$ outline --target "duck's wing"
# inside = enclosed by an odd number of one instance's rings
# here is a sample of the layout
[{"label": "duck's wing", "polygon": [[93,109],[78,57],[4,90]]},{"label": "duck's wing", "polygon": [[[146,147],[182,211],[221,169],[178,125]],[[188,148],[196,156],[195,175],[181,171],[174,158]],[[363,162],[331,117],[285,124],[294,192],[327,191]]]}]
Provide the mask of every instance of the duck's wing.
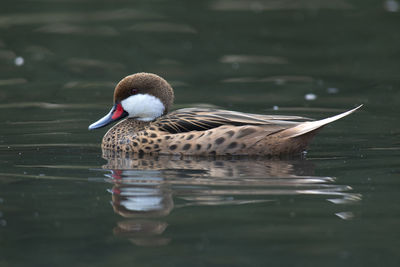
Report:
[{"label": "duck's wing", "polygon": [[172,133],[177,133],[193,131],[203,131],[226,125],[237,126],[243,126],[247,125],[260,126],[271,132],[286,129],[290,127],[298,125],[301,121],[311,120],[307,118],[296,116],[264,115],[245,113],[240,112],[216,109],[194,108],[187,108],[185,109],[181,109],[170,113],[162,117],[157,121],[158,127],[162,130]]}]

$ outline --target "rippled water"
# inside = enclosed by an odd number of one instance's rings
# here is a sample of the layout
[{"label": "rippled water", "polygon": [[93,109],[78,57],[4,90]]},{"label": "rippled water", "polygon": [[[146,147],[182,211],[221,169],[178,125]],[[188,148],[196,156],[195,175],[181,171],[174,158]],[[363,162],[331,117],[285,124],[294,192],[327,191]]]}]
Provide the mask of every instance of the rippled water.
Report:
[{"label": "rippled water", "polygon": [[[167,266],[398,266],[400,262],[399,249],[400,128],[399,33],[399,1],[393,0],[367,3],[358,1],[245,1],[239,0],[189,1],[11,1],[5,0],[0,11],[0,185],[0,266],[108,266],[112,265]],[[132,157],[102,153],[99,142],[107,129],[88,132],[88,125],[109,111],[114,86],[123,76],[140,71],[153,72],[163,76],[174,86],[176,97],[175,108],[201,105],[255,113],[297,115],[318,118],[327,117],[363,103],[363,108],[350,116],[328,126],[316,137],[304,159]]]}]

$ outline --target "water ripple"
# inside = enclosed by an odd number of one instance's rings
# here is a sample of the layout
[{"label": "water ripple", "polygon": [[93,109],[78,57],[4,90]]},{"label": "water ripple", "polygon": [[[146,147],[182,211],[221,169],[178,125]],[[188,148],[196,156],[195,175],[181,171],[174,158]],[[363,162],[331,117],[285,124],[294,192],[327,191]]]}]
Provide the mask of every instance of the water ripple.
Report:
[{"label": "water ripple", "polygon": [[232,63],[230,64],[236,63],[240,63],[261,64],[287,64],[288,60],[282,57],[271,56],[251,55],[225,55],[221,57],[219,61],[222,63]]},{"label": "water ripple", "polygon": [[92,27],[76,25],[68,24],[50,24],[38,28],[34,31],[39,32],[47,33],[66,34],[79,34],[87,36],[87,35],[104,36],[114,36],[119,35],[119,32],[115,29],[109,26],[90,26]]},{"label": "water ripple", "polygon": [[273,82],[278,84],[282,84],[288,82],[304,82],[309,83],[314,81],[314,78],[307,76],[296,76],[286,75],[284,76],[273,76],[261,78],[251,77],[242,77],[228,78],[221,81],[224,83],[260,83]]},{"label": "water ripple", "polygon": [[223,11],[252,11],[257,12],[273,10],[287,10],[310,9],[350,9],[354,7],[346,1],[342,0],[330,1],[308,0],[297,0],[281,1],[277,0],[267,1],[253,0],[249,1],[243,0],[216,0],[210,5],[211,9]]},{"label": "water ripple", "polygon": [[19,108],[31,108],[31,107],[47,109],[61,109],[59,108],[68,109],[91,109],[96,107],[100,107],[102,105],[96,104],[61,104],[57,103],[39,102],[13,102],[15,103],[1,104],[0,105],[0,109]]},{"label": "water ripple", "polygon": [[165,32],[184,33],[198,33],[195,29],[188,25],[182,24],[163,22],[147,22],[145,23],[138,23],[128,28],[128,30],[134,31],[153,32]]},{"label": "water ripple", "polygon": [[48,13],[38,13],[34,14],[30,13],[22,13],[3,15],[0,16],[0,26],[4,27],[9,26],[17,25],[46,24],[52,24],[68,22],[94,22],[109,21],[131,19],[137,19],[162,18],[163,16],[152,12],[148,12],[140,10],[128,9],[118,9],[116,10],[102,11],[75,13],[58,13],[54,12]]}]

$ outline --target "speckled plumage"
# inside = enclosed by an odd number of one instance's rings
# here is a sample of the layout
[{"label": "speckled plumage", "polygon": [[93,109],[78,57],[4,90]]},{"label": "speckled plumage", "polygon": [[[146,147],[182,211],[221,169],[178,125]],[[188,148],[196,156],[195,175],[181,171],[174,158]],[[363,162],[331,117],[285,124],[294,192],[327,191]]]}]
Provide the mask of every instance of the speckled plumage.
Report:
[{"label": "speckled plumage", "polygon": [[[284,139],[280,138],[279,132],[289,126],[293,126],[293,122],[282,121],[277,119],[269,119],[269,124],[263,124],[257,120],[252,124],[248,121],[221,118],[217,115],[225,111],[206,109],[182,109],[162,117],[152,122],[143,122],[128,118],[111,128],[103,137],[102,148],[106,149],[143,154],[151,153],[168,154],[203,155],[244,155],[248,154],[257,155],[268,155],[291,154],[299,152],[305,149],[306,145],[313,134],[293,139]],[[209,124],[199,126],[199,120],[205,123],[204,118],[208,119]],[[303,119],[298,117],[292,118]]]},{"label": "speckled plumage", "polygon": [[324,120],[316,121],[310,121],[306,118],[295,116],[283,116],[251,114],[225,110],[196,108],[182,109],[168,113],[173,100],[173,91],[167,82],[158,76],[151,74],[141,73],[126,77],[116,87],[114,97],[115,103],[131,96],[134,87],[134,93],[149,94],[159,98],[165,105],[164,115],[151,121],[142,121],[133,114],[129,114],[130,117],[113,126],[103,137],[102,146],[103,150],[121,151],[142,154],[170,154],[193,155],[281,155],[296,154],[305,150],[309,142],[319,129],[328,123],[348,115],[358,108]]}]

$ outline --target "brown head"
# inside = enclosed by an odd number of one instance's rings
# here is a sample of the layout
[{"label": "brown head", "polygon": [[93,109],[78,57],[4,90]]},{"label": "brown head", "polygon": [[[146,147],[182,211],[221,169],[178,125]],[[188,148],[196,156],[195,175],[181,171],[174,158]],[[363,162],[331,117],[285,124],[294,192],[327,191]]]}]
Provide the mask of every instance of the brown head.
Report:
[{"label": "brown head", "polygon": [[173,103],[174,97],[173,89],[166,80],[157,75],[149,73],[137,73],[123,78],[117,85],[114,92],[114,105],[110,112],[106,116],[89,126],[89,129],[94,129],[99,128],[125,117],[131,117],[143,121],[151,121],[163,115],[167,114]]}]

